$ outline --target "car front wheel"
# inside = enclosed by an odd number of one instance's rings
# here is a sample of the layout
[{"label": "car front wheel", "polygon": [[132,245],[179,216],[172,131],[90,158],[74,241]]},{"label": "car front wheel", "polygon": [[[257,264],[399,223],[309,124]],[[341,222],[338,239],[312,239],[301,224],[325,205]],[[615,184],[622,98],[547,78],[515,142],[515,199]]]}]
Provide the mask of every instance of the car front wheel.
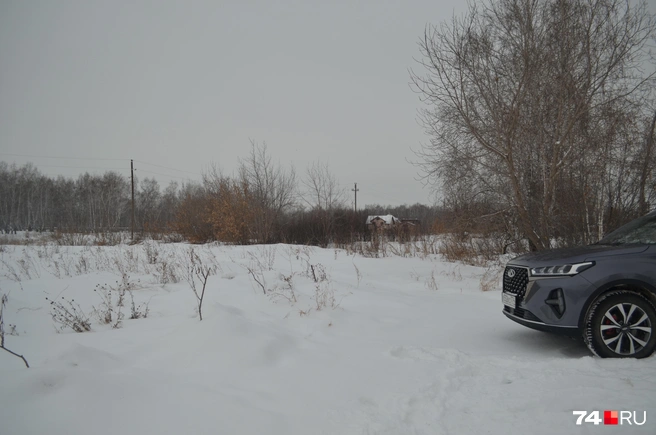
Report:
[{"label": "car front wheel", "polygon": [[615,291],[602,296],[599,300],[595,301],[589,311],[585,324],[583,334],[584,341],[593,353],[601,357],[622,357],[643,358],[650,356],[656,348],[656,335],[653,330],[656,326],[656,311],[651,303],[641,295],[630,291]]}]

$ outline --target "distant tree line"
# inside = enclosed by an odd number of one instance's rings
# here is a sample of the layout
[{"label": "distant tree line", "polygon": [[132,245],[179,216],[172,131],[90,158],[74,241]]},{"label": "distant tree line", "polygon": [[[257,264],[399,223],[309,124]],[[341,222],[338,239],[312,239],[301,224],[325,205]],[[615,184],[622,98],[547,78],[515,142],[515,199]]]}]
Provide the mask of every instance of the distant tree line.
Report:
[{"label": "distant tree line", "polygon": [[[369,214],[387,214],[419,220],[414,234],[428,233],[442,210],[438,207],[417,204],[410,206],[369,206],[357,211],[346,205],[346,196],[325,163],[315,162],[298,178],[294,169],[274,164],[265,144],[252,143],[249,155],[239,162],[239,169],[236,176],[229,177],[214,168],[204,174],[202,182],[170,183],[163,191],[156,179],[146,178],[135,182],[135,229],[138,235],[161,236],[174,233],[193,243],[216,241],[239,244],[264,243],[293,243],[326,246],[332,243],[348,243],[366,238],[368,234],[365,222]],[[132,205],[130,178],[110,170],[102,175],[82,174],[76,180],[59,176],[54,178],[41,174],[32,163],[21,166],[0,161],[0,231],[8,232],[25,230],[38,231],[83,232],[123,231],[131,228]]]},{"label": "distant tree line", "polygon": [[[94,232],[131,228],[131,198],[130,179],[110,170],[102,175],[82,174],[75,180],[61,176],[54,178],[41,174],[35,166],[29,163],[22,166],[0,162],[0,231],[9,232],[20,230],[33,230]],[[174,216],[174,212],[180,192],[177,183],[171,183],[162,194],[156,180],[147,178],[138,184],[135,194],[135,216],[138,228],[142,230],[165,229]]]}]

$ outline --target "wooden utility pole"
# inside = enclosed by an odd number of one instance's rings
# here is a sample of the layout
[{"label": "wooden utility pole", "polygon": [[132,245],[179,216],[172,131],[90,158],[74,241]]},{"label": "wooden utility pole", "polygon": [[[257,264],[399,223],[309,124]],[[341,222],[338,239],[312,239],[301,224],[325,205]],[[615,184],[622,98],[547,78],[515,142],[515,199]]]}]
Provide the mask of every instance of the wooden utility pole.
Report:
[{"label": "wooden utility pole", "polygon": [[355,198],[354,209],[357,213],[357,192],[360,190],[357,187],[357,183],[355,183],[355,185],[354,189],[350,189],[355,193]]},{"label": "wooden utility pole", "polygon": [[132,207],[131,214],[131,240],[134,241],[134,233],[135,215],[135,211],[134,188],[134,170],[133,161],[131,158],[131,203]]}]

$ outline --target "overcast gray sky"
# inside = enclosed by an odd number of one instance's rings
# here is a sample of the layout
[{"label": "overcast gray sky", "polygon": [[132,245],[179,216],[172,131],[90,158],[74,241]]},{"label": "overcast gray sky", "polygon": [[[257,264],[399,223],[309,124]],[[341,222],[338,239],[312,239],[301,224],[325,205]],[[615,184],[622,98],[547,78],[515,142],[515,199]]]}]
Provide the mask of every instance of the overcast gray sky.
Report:
[{"label": "overcast gray sky", "polygon": [[[138,177],[155,176],[163,187],[171,180],[182,181],[188,177],[197,181],[213,162],[227,174],[233,173],[239,158],[247,155],[251,140],[266,143],[274,159],[285,165],[293,164],[300,176],[310,162],[320,159],[327,161],[340,184],[350,190],[357,181],[359,190],[358,204],[431,203],[431,193],[416,180],[418,170],[407,161],[427,138],[417,122],[418,96],[410,89],[408,69],[419,55],[417,43],[427,23],[437,24],[465,11],[467,2],[457,0],[277,1],[161,0],[0,0],[0,159],[21,165],[31,160],[44,174],[75,177],[84,172],[100,173],[116,168],[129,176],[129,159],[135,159]],[[651,9],[656,11],[656,0],[648,0]]]},{"label": "overcast gray sky", "polygon": [[129,175],[129,159],[135,159],[138,177],[155,176],[163,189],[170,180],[200,179],[199,175],[213,162],[227,174],[232,174],[239,158],[247,156],[251,140],[266,143],[275,161],[294,165],[299,176],[313,160],[327,161],[340,184],[349,189],[358,182],[358,205],[430,203],[431,193],[416,180],[417,169],[406,161],[426,138],[415,118],[421,104],[409,86],[409,70],[419,53],[417,43],[427,23],[438,23],[464,11],[465,3],[457,0],[367,1],[178,1],[0,0],[0,160],[22,164],[31,160],[44,174],[75,177],[84,172],[99,173],[116,168]]}]

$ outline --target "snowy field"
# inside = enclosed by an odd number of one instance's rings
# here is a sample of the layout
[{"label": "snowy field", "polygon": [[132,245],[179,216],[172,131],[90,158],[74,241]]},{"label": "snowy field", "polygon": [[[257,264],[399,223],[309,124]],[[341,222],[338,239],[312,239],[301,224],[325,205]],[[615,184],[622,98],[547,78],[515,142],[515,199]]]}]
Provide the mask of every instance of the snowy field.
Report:
[{"label": "snowy field", "polygon": [[[656,360],[604,360],[592,357],[581,342],[530,330],[508,320],[501,314],[500,282],[484,293],[480,286],[491,278],[486,269],[443,262],[436,256],[367,258],[340,250],[283,245],[238,247],[151,243],[114,247],[0,246],[0,294],[9,294],[4,312],[5,346],[25,356],[31,367],[7,352],[0,351],[0,434],[29,434],[259,434],[494,434],[656,434]],[[577,425],[573,410],[629,410],[648,417],[643,426]],[[70,302],[89,318],[91,332],[77,333],[53,321],[55,307],[69,307]],[[203,272],[208,275],[200,322],[194,288],[201,295]],[[123,293],[123,307],[116,306]]]}]

